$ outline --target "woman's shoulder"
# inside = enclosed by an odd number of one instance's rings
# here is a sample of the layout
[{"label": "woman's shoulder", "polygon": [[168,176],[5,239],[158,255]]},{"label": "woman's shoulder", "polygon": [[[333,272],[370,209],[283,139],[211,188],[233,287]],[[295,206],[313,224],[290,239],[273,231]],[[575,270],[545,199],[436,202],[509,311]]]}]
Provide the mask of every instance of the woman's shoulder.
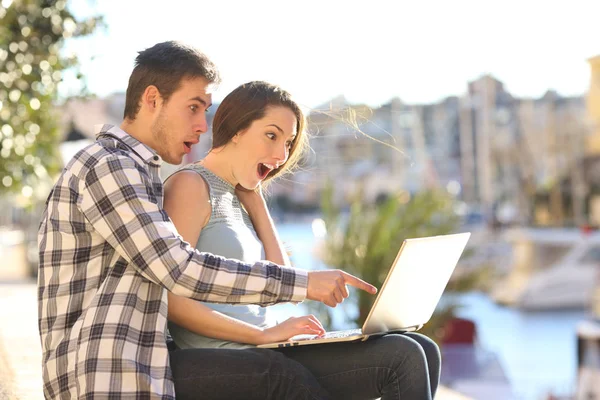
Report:
[{"label": "woman's shoulder", "polygon": [[196,171],[193,165],[183,167],[179,169],[172,174],[165,180],[164,184],[165,196],[170,192],[179,193],[183,193],[193,198],[208,198],[209,196],[210,189],[205,177]]}]

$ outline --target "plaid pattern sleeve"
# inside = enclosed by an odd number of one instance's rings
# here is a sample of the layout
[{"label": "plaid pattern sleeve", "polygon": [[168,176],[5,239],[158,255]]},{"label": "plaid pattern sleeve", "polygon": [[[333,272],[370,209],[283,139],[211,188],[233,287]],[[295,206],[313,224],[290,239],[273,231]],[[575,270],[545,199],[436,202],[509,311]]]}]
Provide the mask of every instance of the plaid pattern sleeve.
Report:
[{"label": "plaid pattern sleeve", "polygon": [[107,157],[87,173],[82,190],[80,209],[96,231],[145,278],[168,289],[176,294],[205,301],[227,303],[252,303],[266,305],[282,301],[302,300],[304,293],[301,286],[297,286],[297,270],[280,267],[270,263],[261,262],[251,265],[205,253],[195,254],[195,250],[181,239],[171,221],[157,203],[157,196],[150,191],[149,177],[142,173],[133,160],[125,157]]},{"label": "plaid pattern sleeve", "polygon": [[159,175],[160,159],[148,148],[116,127],[104,125],[96,143],[83,150],[68,164],[50,193],[39,229],[39,262],[38,285],[39,325],[43,355],[44,396],[53,399],[87,398],[145,398],[175,399],[165,340],[167,309],[167,289],[177,294],[206,301],[216,302],[269,304],[281,301],[302,301],[306,295],[307,277],[305,272],[260,261],[252,265],[196,251],[181,239],[162,207],[162,185]]}]

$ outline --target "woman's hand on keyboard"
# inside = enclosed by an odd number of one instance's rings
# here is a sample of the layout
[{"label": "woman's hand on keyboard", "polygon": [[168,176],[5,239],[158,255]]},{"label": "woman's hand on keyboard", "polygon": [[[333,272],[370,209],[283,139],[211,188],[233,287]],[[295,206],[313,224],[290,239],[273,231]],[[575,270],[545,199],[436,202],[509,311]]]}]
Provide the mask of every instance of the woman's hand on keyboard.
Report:
[{"label": "woman's hand on keyboard", "polygon": [[313,315],[307,315],[309,316],[292,317],[273,327],[264,329],[261,342],[266,343],[270,343],[286,341],[294,336],[304,334],[321,335],[325,333],[325,330],[319,320]]}]

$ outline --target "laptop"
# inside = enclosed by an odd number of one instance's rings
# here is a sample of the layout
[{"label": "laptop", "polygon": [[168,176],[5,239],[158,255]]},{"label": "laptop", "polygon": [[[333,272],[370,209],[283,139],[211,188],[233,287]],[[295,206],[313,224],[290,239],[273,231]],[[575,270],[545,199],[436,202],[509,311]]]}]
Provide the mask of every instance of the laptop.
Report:
[{"label": "laptop", "polygon": [[470,236],[470,232],[420,238],[413,238],[404,240],[369,313],[361,329],[328,332],[322,336],[310,335],[297,335],[286,341],[259,345],[256,347],[269,348],[287,347],[349,341],[364,341],[371,337],[384,335],[389,333],[413,331],[420,329],[432,316]]}]

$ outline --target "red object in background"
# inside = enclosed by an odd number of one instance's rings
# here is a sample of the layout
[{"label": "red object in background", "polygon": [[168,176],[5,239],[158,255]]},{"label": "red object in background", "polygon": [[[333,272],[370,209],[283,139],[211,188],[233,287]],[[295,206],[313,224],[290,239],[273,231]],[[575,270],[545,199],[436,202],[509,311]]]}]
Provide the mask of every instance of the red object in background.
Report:
[{"label": "red object in background", "polygon": [[470,320],[461,318],[452,318],[444,327],[444,333],[442,339],[442,344],[469,344],[473,345],[475,343],[476,333],[476,327],[474,322]]},{"label": "red object in background", "polygon": [[580,228],[582,232],[583,233],[587,235],[588,234],[592,233],[594,230],[595,229],[591,226],[587,224],[583,225]]}]

